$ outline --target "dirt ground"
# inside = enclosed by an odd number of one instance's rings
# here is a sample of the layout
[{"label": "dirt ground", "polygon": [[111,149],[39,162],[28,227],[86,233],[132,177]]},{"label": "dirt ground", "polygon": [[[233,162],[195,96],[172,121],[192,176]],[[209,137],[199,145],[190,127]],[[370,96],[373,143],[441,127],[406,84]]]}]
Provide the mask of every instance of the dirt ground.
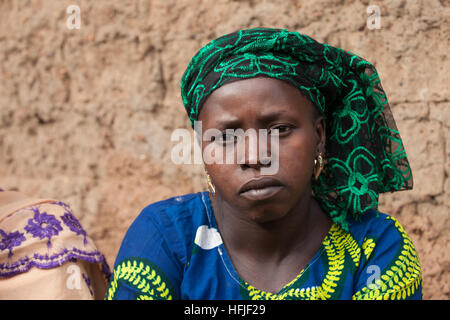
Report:
[{"label": "dirt ground", "polygon": [[[450,203],[450,150],[449,61],[448,57],[450,8],[447,1],[429,0],[355,1],[351,0],[266,1],[196,0],[156,0],[152,1],[110,0],[84,1],[0,0],[0,187],[19,190],[32,196],[54,197],[69,203],[87,231],[112,264],[127,228],[143,207],[157,200],[205,189],[203,169],[201,165],[175,165],[170,159],[172,130],[190,127],[182,105],[179,86],[181,76],[193,54],[211,39],[238,29],[263,26],[285,28],[307,34],[320,41],[358,53],[377,67],[387,94],[413,170],[415,187],[412,191],[382,195],[379,210],[395,216],[409,233],[418,250],[423,270],[423,293],[425,299],[448,299],[450,295],[449,215]],[[70,4],[80,7],[80,29],[69,29],[67,23],[70,15],[65,11]],[[380,8],[380,29],[368,27],[366,22],[374,12],[366,9],[374,3]]]}]

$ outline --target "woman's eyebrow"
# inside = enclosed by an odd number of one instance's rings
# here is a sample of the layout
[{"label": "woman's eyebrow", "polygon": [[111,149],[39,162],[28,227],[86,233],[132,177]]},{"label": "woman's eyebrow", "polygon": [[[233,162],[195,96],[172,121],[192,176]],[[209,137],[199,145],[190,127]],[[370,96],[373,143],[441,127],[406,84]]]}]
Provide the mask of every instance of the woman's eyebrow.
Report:
[{"label": "woman's eyebrow", "polygon": [[286,113],[286,110],[282,110],[272,111],[272,110],[268,112],[263,112],[257,117],[264,122],[269,122],[277,119],[285,113]]},{"label": "woman's eyebrow", "polygon": [[220,128],[237,128],[240,124],[241,122],[239,118],[222,118],[215,121],[217,127]]},{"label": "woman's eyebrow", "polygon": [[[228,117],[223,117],[223,118],[216,120],[215,125],[216,123],[217,128],[238,128],[241,124],[242,122],[240,118],[234,117],[226,118]],[[267,112],[263,112],[259,115],[257,115],[257,119],[261,122],[265,122],[264,123],[273,121],[279,119],[282,115],[287,113],[287,111],[285,110],[279,110],[275,111],[271,110]]]}]

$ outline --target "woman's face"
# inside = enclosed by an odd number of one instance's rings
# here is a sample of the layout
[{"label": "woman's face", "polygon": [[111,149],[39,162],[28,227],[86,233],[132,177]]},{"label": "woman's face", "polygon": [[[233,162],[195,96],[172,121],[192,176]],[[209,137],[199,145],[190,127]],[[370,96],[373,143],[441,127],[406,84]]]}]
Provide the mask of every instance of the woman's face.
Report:
[{"label": "woman's face", "polygon": [[[283,81],[266,77],[256,77],[226,84],[213,92],[206,100],[197,120],[202,121],[202,130],[217,129],[224,133],[223,138],[210,141],[203,141],[202,150],[208,148],[209,152],[226,152],[227,144],[235,144],[232,164],[205,163],[205,167],[216,189],[216,197],[220,197],[229,207],[247,219],[262,223],[280,219],[290,212],[306,197],[312,196],[310,183],[314,169],[314,160],[320,152],[324,153],[325,137],[325,126],[323,118],[316,113],[313,105],[298,89]],[[226,129],[241,129],[245,132],[252,127],[258,133],[260,129],[268,129],[267,144],[260,143],[260,137],[256,135],[258,148],[250,148],[249,139],[241,140],[245,149],[241,160],[238,155],[238,145],[233,136],[224,134]],[[259,155],[259,148],[265,148],[272,161],[278,161],[278,170],[270,175],[262,175],[262,169],[274,164],[265,162]],[[270,143],[272,134],[276,134],[278,128],[278,144],[279,152],[275,154],[276,149]]]}]

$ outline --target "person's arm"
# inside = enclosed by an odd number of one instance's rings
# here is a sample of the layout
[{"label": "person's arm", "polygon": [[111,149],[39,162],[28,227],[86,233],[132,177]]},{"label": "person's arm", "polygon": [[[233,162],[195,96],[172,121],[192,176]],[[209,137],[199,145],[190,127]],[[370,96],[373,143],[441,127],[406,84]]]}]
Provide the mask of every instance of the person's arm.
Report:
[{"label": "person's arm", "polygon": [[355,287],[355,292],[352,298],[355,300],[373,300],[377,299],[388,300],[418,300],[422,299],[422,277],[419,259],[417,252],[410,238],[398,221],[391,217],[387,216],[384,224],[379,228],[383,228],[381,234],[373,237],[367,236],[364,240],[362,247],[363,261]]},{"label": "person's arm", "polygon": [[106,296],[106,300],[132,300],[136,299],[141,300],[166,300],[179,299],[179,288],[181,283],[183,268],[175,252],[174,248],[178,243],[178,237],[175,232],[170,232],[155,221],[153,215],[164,214],[159,212],[157,208],[150,206],[145,209],[133,223],[129,229],[123,241],[116,260],[110,284]]}]

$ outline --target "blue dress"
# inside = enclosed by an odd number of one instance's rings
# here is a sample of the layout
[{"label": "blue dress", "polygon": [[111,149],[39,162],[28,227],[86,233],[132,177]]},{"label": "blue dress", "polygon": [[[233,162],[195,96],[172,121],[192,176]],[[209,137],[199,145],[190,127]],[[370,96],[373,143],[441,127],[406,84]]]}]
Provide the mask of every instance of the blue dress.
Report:
[{"label": "blue dress", "polygon": [[333,224],[323,241],[319,250],[297,277],[287,284],[276,294],[257,289],[239,277],[221,240],[207,191],[172,198],[152,204],[145,208],[132,224],[123,241],[115,262],[114,273],[107,292],[106,299],[200,299],[209,300],[274,299],[278,300],[289,299],[293,300],[316,299],[422,299],[422,278],[419,260],[415,247],[403,228],[393,217],[374,211],[367,211],[360,221],[349,220],[349,232],[344,231],[338,224]]}]

